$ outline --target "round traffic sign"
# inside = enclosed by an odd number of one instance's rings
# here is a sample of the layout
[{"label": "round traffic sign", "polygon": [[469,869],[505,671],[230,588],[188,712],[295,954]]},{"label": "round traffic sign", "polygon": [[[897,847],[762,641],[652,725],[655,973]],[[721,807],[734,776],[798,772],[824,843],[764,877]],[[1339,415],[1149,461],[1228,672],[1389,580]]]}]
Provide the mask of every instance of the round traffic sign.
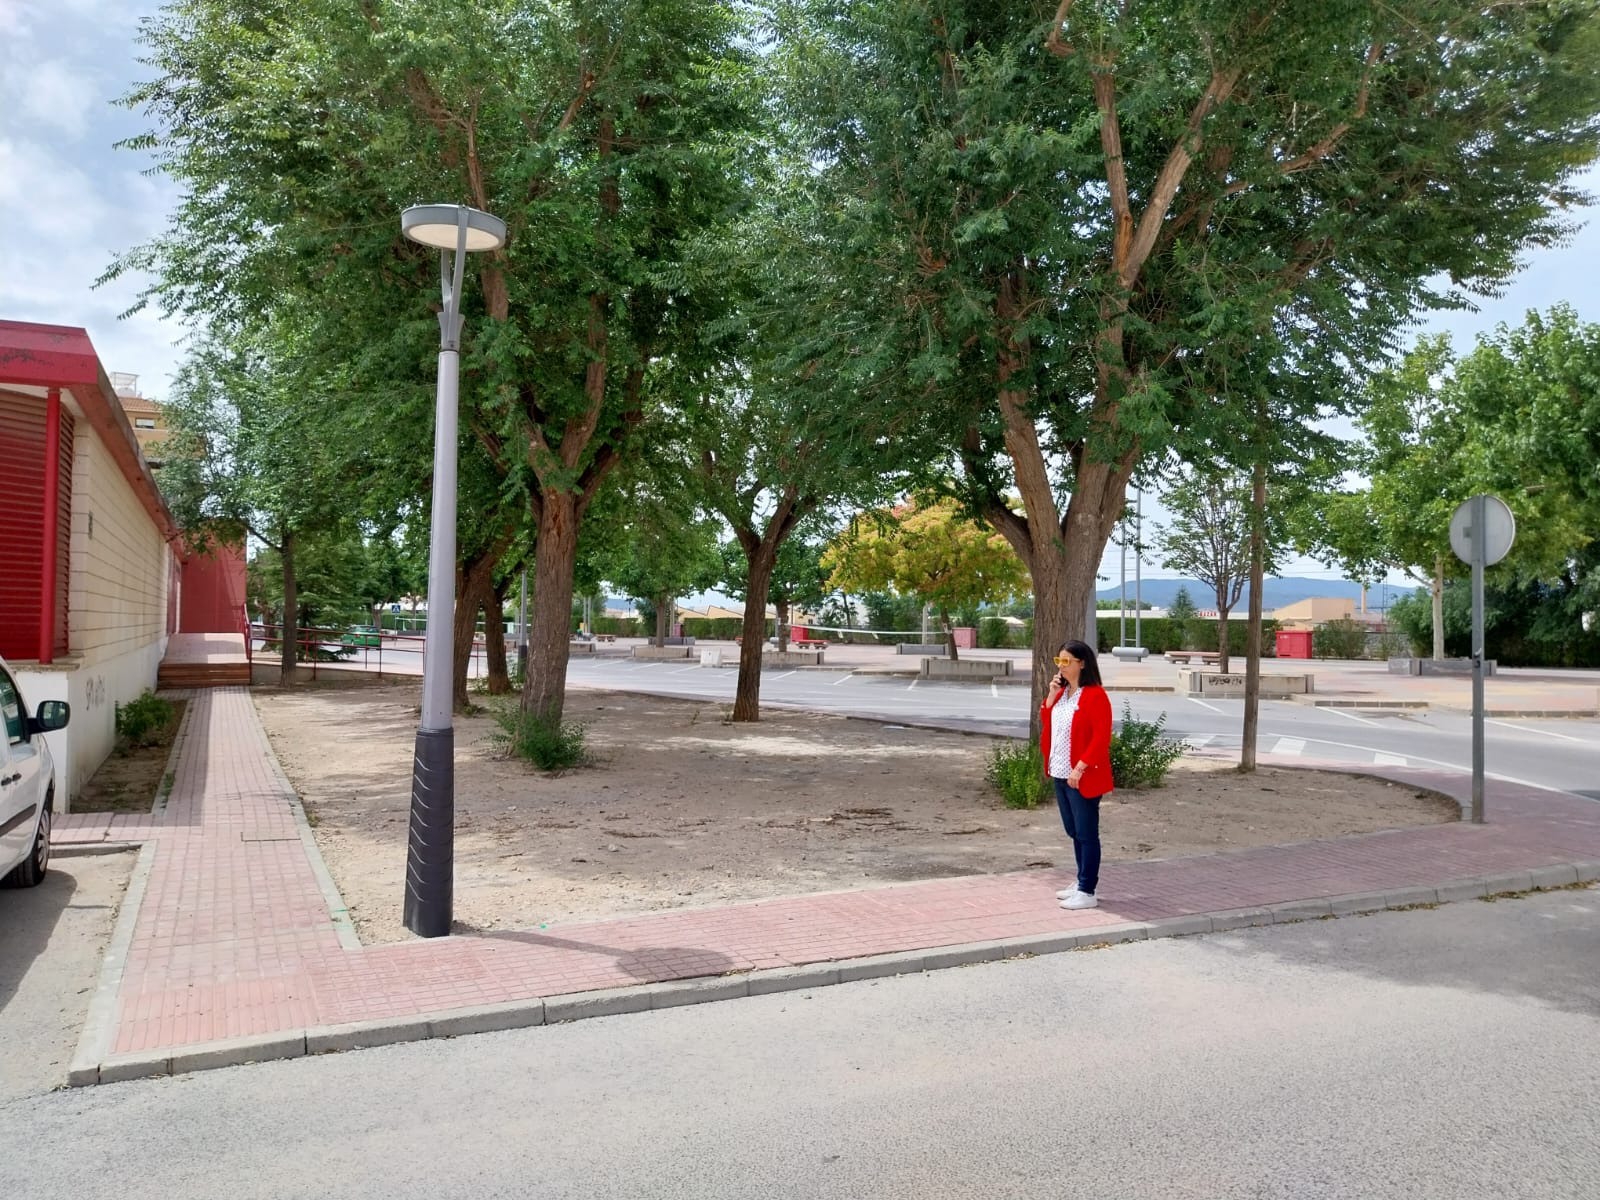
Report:
[{"label": "round traffic sign", "polygon": [[1481,494],[1462,502],[1452,515],[1449,532],[1451,547],[1458,558],[1470,564],[1473,560],[1473,512],[1478,503],[1482,501],[1483,523],[1484,566],[1493,565],[1502,560],[1511,549],[1515,535],[1515,521],[1512,512],[1504,502],[1492,494]]}]

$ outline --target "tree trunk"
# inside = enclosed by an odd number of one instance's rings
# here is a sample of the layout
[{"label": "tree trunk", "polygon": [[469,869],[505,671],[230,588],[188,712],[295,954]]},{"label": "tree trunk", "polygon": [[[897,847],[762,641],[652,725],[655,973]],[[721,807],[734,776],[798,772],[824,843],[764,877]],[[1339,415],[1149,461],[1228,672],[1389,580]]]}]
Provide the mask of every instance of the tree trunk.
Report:
[{"label": "tree trunk", "polygon": [[286,530],[282,536],[280,552],[284,598],[283,621],[280,644],[281,654],[280,683],[285,686],[293,685],[298,654],[298,643],[299,631],[297,585],[295,566],[295,534]]},{"label": "tree trunk", "polygon": [[485,600],[485,626],[487,689],[491,695],[507,695],[511,691],[504,624],[504,604],[510,585],[509,577],[497,588],[491,585]]},{"label": "tree trunk", "polygon": [[1074,578],[1067,546],[1057,538],[1035,547],[1032,574],[1035,602],[1030,715],[1030,736],[1036,741],[1040,733],[1038,711],[1051,679],[1056,672],[1055,655],[1065,642],[1081,635],[1091,577]]},{"label": "tree trunk", "polygon": [[782,652],[787,651],[790,637],[789,610],[789,601],[781,598],[775,602],[775,633],[778,643],[778,650]]},{"label": "tree trunk", "polygon": [[1259,458],[1254,468],[1252,503],[1250,585],[1246,655],[1246,691],[1244,705],[1241,754],[1239,769],[1243,772],[1253,772],[1256,768],[1259,705],[1262,622],[1262,596],[1264,581],[1264,528],[1266,497],[1266,463]]},{"label": "tree trunk", "polygon": [[[746,552],[749,569],[745,590],[745,608],[742,626],[742,641],[735,700],[731,717],[732,722],[759,722],[759,702],[762,658],[766,639],[766,624],[765,611],[775,565],[777,549],[767,545],[764,539],[754,554]],[[784,637],[780,628],[779,637]]]},{"label": "tree trunk", "polygon": [[456,591],[453,635],[452,690],[452,704],[455,709],[462,710],[468,706],[468,677],[475,636],[478,612],[488,604],[493,593],[493,572],[506,543],[498,540],[492,547],[473,557],[457,563],[455,586]]},{"label": "tree trunk", "polygon": [[958,648],[955,641],[953,624],[948,608],[940,608],[940,615],[941,624],[946,638],[946,657],[951,661],[958,661]]},{"label": "tree trunk", "polygon": [[652,643],[658,648],[666,646],[666,639],[670,634],[669,618],[673,610],[673,596],[662,594],[652,598],[656,609],[655,618],[655,635]]},{"label": "tree trunk", "polygon": [[570,644],[570,628],[576,554],[580,514],[578,496],[547,488],[542,494],[535,547],[534,584],[530,618],[529,661],[521,704],[522,711],[535,714],[548,722],[559,723],[562,715]]},{"label": "tree trunk", "polygon": [[1444,583],[1444,559],[1442,555],[1436,557],[1434,580],[1431,587],[1433,646],[1432,656],[1434,661],[1442,661],[1445,656],[1445,644],[1442,599]]},{"label": "tree trunk", "polygon": [[1218,664],[1220,673],[1225,674],[1229,673],[1230,663],[1228,627],[1230,607],[1224,607],[1219,595],[1218,622],[1219,655]]}]

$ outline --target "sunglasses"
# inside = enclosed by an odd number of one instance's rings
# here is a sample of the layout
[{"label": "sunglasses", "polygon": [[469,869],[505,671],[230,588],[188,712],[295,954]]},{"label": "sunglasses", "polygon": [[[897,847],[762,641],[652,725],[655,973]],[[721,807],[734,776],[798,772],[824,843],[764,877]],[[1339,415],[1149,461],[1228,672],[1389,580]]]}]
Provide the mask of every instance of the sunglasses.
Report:
[{"label": "sunglasses", "polygon": [[1069,663],[1078,662],[1079,660],[1073,658],[1069,655],[1061,655],[1054,658],[1054,662],[1058,665],[1064,666]]}]

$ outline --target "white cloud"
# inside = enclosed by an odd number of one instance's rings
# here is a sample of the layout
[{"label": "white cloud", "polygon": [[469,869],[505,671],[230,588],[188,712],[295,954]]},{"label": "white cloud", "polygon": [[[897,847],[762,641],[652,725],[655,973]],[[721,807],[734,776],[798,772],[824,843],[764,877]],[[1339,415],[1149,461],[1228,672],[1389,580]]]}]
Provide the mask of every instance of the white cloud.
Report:
[{"label": "white cloud", "polygon": [[99,100],[82,71],[58,60],[46,60],[14,74],[10,80],[11,90],[17,92],[22,115],[34,122],[54,129],[75,142],[87,132],[89,108]]}]

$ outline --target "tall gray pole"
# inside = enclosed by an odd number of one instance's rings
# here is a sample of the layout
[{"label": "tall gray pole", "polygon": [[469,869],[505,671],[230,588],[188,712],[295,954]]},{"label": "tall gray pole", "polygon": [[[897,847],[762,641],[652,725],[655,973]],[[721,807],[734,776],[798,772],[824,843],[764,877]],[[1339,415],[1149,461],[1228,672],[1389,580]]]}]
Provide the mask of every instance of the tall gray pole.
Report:
[{"label": "tall gray pole", "polygon": [[1485,702],[1484,679],[1485,643],[1483,610],[1484,606],[1484,576],[1487,553],[1486,539],[1487,497],[1480,493],[1472,498],[1471,563],[1472,614],[1472,766],[1471,819],[1472,823],[1484,823],[1484,712]]},{"label": "tall gray pole", "polygon": [[441,250],[440,261],[443,308],[439,314],[441,345],[438,361],[427,623],[424,649],[422,709],[415,744],[403,922],[409,930],[425,938],[449,935],[453,908],[453,634],[456,533],[459,345],[462,325],[459,303],[467,240],[467,214],[464,208],[459,215],[458,240],[453,254]]},{"label": "tall gray pole", "polygon": [[521,584],[518,629],[519,633],[518,644],[518,664],[519,676],[525,681],[527,677],[527,663],[529,650],[528,633],[528,602],[527,571],[525,567],[521,572]]},{"label": "tall gray pole", "polygon": [[1142,634],[1142,487],[1136,494],[1135,537],[1135,646],[1143,647]]},{"label": "tall gray pole", "polygon": [[1127,646],[1127,552],[1127,540],[1128,526],[1125,516],[1122,522],[1121,551],[1121,577],[1119,607],[1119,646]]}]

